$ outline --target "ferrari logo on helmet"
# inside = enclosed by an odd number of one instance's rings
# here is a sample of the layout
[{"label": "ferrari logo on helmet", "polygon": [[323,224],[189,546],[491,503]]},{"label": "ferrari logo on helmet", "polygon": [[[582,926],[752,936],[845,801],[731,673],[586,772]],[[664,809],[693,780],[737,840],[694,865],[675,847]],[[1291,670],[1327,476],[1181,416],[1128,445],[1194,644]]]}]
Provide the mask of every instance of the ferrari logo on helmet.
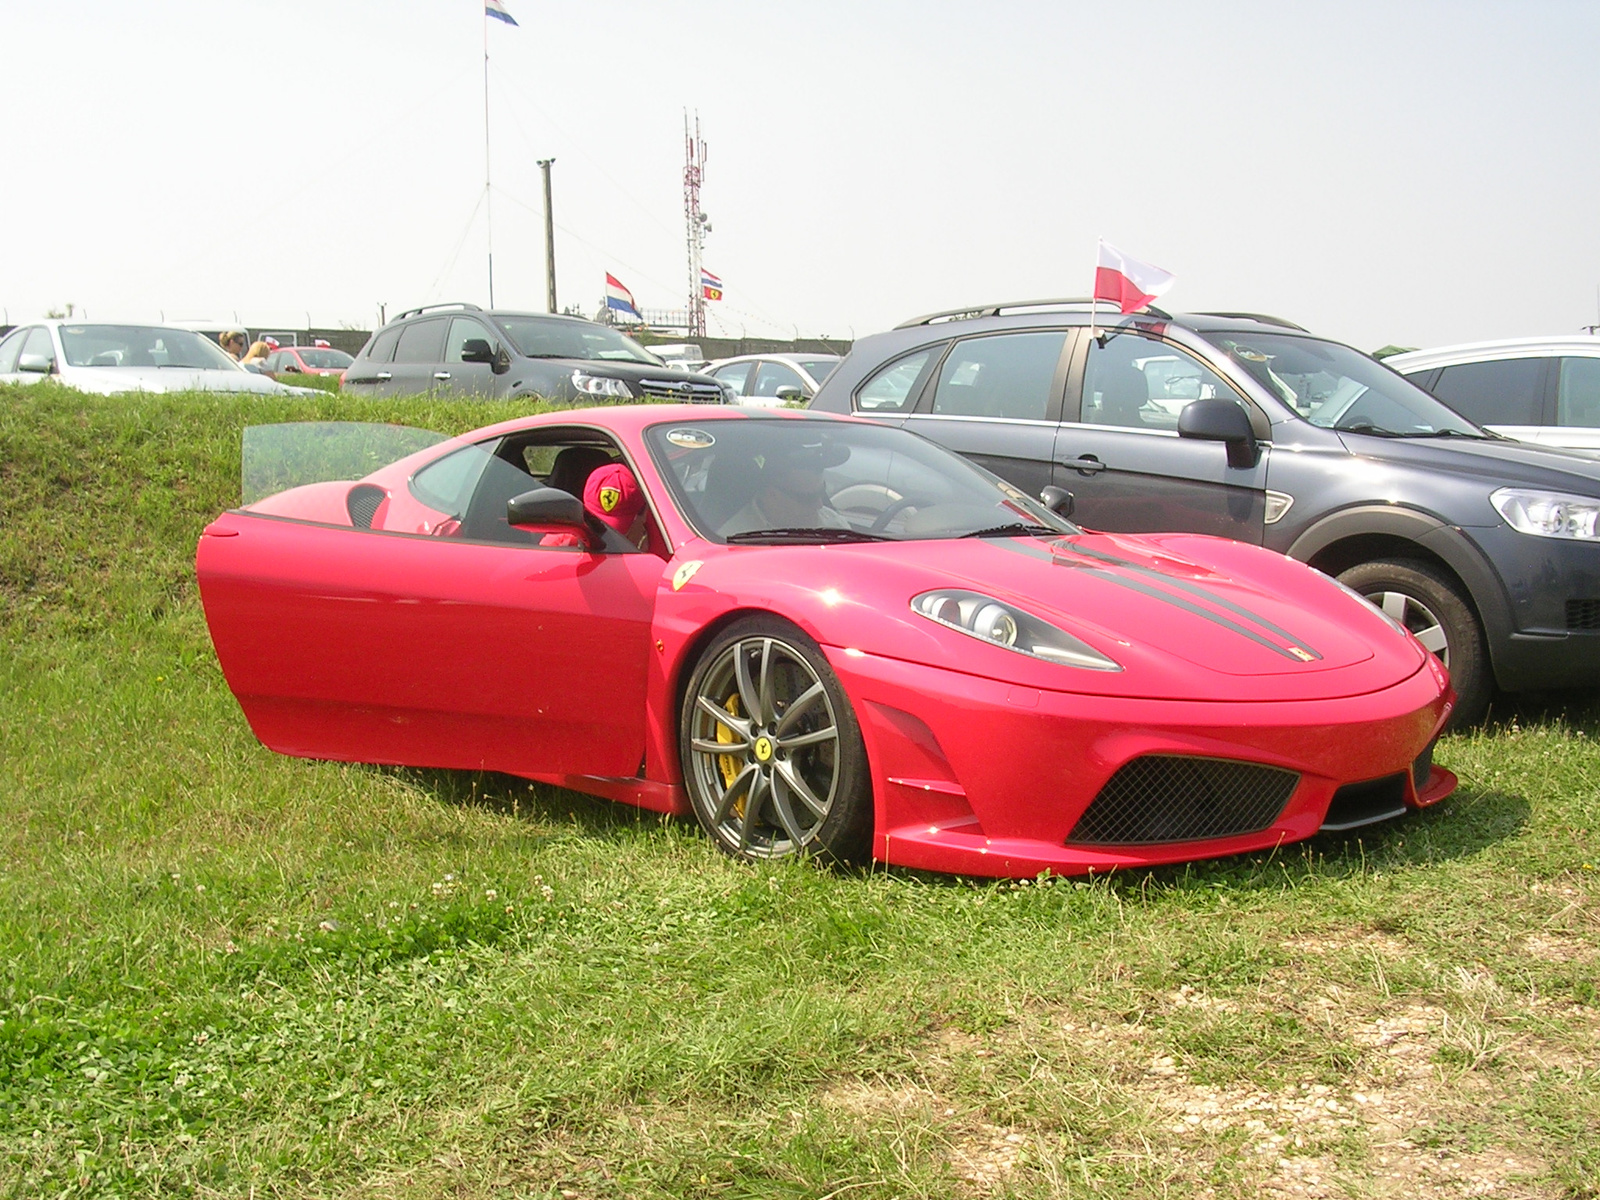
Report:
[{"label": "ferrari logo on helmet", "polygon": [[621,498],[621,491],[618,487],[602,486],[599,490],[598,496],[600,505],[604,512],[610,513],[615,510]]}]

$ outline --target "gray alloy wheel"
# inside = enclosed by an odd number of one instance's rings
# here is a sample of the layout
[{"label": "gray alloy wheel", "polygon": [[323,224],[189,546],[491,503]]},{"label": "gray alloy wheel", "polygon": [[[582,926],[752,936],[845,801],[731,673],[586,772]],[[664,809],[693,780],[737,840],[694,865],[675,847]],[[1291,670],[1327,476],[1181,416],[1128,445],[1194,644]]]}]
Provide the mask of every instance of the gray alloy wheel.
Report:
[{"label": "gray alloy wheel", "polygon": [[1434,565],[1417,559],[1366,562],[1341,573],[1338,578],[1409,630],[1448,670],[1458,699],[1447,730],[1478,724],[1485,717],[1494,685],[1483,631],[1475,612],[1455,583]]},{"label": "gray alloy wheel", "polygon": [[864,850],[871,817],[870,790],[860,732],[839,683],[818,648],[798,630],[771,617],[739,621],[714,640],[701,657],[686,691],[681,724],[681,752],[685,782],[698,819],[720,848],[737,857],[765,860],[812,852],[836,859],[855,859]]}]

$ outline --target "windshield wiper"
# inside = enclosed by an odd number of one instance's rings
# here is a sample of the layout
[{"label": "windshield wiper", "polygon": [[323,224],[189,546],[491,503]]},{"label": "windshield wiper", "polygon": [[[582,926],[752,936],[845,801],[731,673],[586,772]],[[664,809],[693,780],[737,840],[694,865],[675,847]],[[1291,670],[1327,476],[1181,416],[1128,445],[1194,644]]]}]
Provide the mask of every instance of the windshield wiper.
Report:
[{"label": "windshield wiper", "polygon": [[974,531],[961,535],[965,538],[1033,535],[1038,534],[1048,534],[1066,537],[1066,532],[1035,523],[1013,522]]},{"label": "windshield wiper", "polygon": [[1448,428],[1442,429],[1409,433],[1400,436],[1415,438],[1429,438],[1462,437],[1477,440],[1481,440],[1489,436],[1495,436],[1486,431],[1482,434],[1457,430]]},{"label": "windshield wiper", "polygon": [[730,544],[757,542],[784,543],[829,542],[878,542],[899,540],[885,535],[851,529],[834,527],[786,527],[742,531],[726,535],[725,541]]},{"label": "windshield wiper", "polygon": [[1332,427],[1335,432],[1349,432],[1382,437],[1402,437],[1407,436],[1395,431],[1380,427],[1364,419],[1359,419],[1348,424],[1336,424]]}]

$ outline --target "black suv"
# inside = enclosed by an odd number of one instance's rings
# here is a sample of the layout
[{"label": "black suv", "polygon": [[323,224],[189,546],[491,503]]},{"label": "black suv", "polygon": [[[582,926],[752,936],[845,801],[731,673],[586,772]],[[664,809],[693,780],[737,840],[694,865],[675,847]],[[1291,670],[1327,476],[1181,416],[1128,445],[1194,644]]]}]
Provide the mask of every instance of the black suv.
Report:
[{"label": "black suv", "polygon": [[1046,301],[933,314],[859,341],[819,390],[809,407],[899,423],[965,455],[1035,495],[1049,485],[1073,492],[1077,518],[1090,528],[1115,532],[1194,531],[1263,544],[1322,569],[1369,598],[1445,661],[1459,695],[1455,723],[1475,722],[1484,715],[1495,683],[1507,691],[1600,684],[1600,463],[1571,453],[1503,439],[1477,427],[1369,356],[1275,318],[1246,313],[1105,315],[1092,332],[1087,301]]},{"label": "black suv", "polygon": [[345,373],[343,387],[361,397],[429,393],[497,399],[527,396],[558,402],[583,404],[640,400],[729,403],[732,397],[715,379],[668,366],[628,337],[612,329],[578,317],[484,310],[470,304],[454,303],[405,311],[372,336]]}]

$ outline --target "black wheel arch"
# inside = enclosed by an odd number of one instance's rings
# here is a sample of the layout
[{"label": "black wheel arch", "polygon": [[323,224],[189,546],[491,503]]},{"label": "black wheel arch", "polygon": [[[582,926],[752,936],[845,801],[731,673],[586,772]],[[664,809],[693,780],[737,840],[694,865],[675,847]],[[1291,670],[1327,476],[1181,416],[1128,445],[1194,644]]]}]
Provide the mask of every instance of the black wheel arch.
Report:
[{"label": "black wheel arch", "polygon": [[1511,602],[1497,571],[1463,531],[1428,513],[1396,505],[1363,505],[1326,515],[1301,533],[1285,553],[1334,577],[1363,562],[1409,558],[1424,561],[1452,578],[1483,627],[1493,673],[1499,678],[1501,649],[1514,633]]}]

